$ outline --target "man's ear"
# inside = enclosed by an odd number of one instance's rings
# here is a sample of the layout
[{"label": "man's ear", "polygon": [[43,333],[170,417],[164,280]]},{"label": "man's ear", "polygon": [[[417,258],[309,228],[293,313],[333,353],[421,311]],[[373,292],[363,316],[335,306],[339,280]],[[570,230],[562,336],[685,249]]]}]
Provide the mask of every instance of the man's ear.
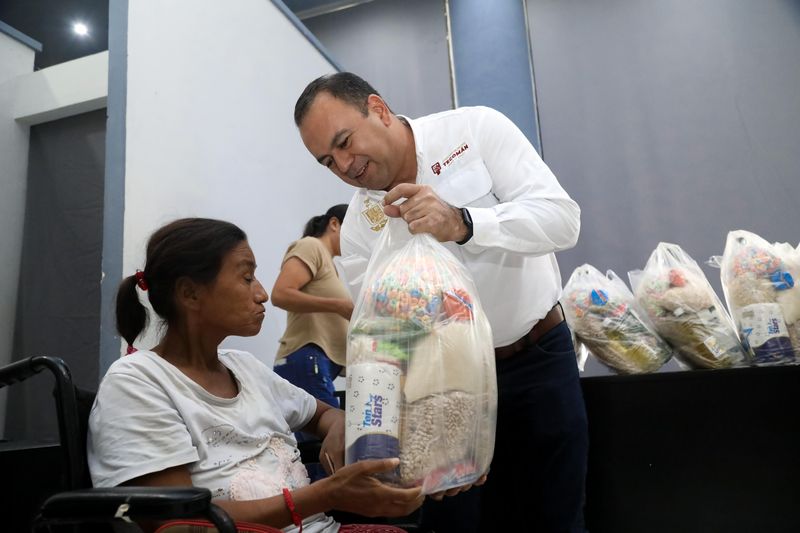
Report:
[{"label": "man's ear", "polygon": [[190,279],[186,277],[182,277],[177,280],[175,286],[175,296],[176,302],[179,308],[195,310],[199,307],[199,298],[201,290],[201,287]]},{"label": "man's ear", "polygon": [[388,126],[391,122],[392,118],[392,114],[385,102],[379,95],[374,94],[370,94],[367,99],[367,107],[368,111],[374,112],[384,125]]}]

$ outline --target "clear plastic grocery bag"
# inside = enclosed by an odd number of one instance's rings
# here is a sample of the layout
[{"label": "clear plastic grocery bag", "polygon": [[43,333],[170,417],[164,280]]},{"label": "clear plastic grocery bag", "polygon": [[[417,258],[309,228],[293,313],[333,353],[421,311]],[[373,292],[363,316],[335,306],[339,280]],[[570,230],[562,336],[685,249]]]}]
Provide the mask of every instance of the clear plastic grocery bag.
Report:
[{"label": "clear plastic grocery bag", "polygon": [[748,346],[755,364],[760,365],[795,363],[795,347],[800,351],[800,290],[794,283],[800,273],[796,252],[790,245],[771,244],[756,234],[741,229],[728,233],[725,249],[720,261],[722,287],[732,316],[737,326],[743,343]]},{"label": "clear plastic grocery bag", "polygon": [[629,272],[629,279],[637,302],[647,313],[656,330],[676,351],[675,355],[682,362],[692,368],[723,368],[747,364],[747,357],[736,333],[736,327],[697,263],[679,245],[661,242],[652,253],[643,271]]},{"label": "clear plastic grocery bag", "polygon": [[493,455],[497,409],[497,394],[494,353],[490,326],[478,299],[476,288],[467,270],[443,245],[427,234],[411,236],[403,222],[391,220],[384,230],[367,269],[361,292],[356,301],[348,335],[346,393],[346,464],[365,459],[400,457],[400,466],[384,480],[403,486],[422,486],[424,493],[428,494],[472,483],[488,470]]},{"label": "clear plastic grocery bag", "polygon": [[561,301],[569,325],[579,342],[586,346],[595,357],[611,369],[624,374],[655,372],[669,360],[672,354],[670,347],[660,338],[646,318],[644,313],[637,308],[632,294],[625,284],[611,270],[605,275],[592,266],[585,263],[573,272],[564,289]]}]

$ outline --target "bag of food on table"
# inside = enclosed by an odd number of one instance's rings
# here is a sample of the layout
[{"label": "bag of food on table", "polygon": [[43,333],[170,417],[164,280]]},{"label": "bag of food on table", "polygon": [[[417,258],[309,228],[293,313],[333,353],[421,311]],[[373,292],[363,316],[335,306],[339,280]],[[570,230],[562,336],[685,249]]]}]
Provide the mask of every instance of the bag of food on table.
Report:
[{"label": "bag of food on table", "polygon": [[579,341],[584,344],[598,360],[619,373],[628,374],[654,372],[671,358],[671,349],[658,335],[635,303],[633,296],[624,283],[611,271],[604,275],[591,265],[584,264],[573,271],[564,289],[561,301],[567,321]]},{"label": "bag of food on table", "polygon": [[676,357],[691,368],[723,368],[745,364],[747,357],[736,333],[736,327],[697,263],[679,245],[661,242],[654,250],[642,271],[629,272],[629,277],[637,303],[646,311],[657,332],[675,349]]},{"label": "bag of food on table", "polygon": [[800,273],[796,252],[790,245],[773,245],[756,234],[743,230],[729,231],[724,252],[720,260],[721,280],[726,300],[743,342],[749,349],[755,364],[760,365],[795,363],[796,348],[800,354],[800,290],[795,285],[795,280]]},{"label": "bag of food on table", "polygon": [[356,301],[348,335],[346,393],[346,460],[348,464],[365,459],[400,457],[399,469],[383,479],[405,486],[421,486],[426,494],[473,483],[488,470],[493,453],[497,412],[497,392],[494,353],[491,330],[469,273],[445,246],[427,234],[411,236],[402,221],[391,220],[384,230],[366,272],[361,292]]}]

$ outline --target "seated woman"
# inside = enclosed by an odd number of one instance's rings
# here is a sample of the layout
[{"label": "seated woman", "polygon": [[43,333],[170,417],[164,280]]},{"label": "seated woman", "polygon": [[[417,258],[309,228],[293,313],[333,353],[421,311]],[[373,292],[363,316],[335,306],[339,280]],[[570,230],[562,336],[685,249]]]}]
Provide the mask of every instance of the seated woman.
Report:
[{"label": "seated woman", "polygon": [[[174,221],[155,232],[148,243],[144,270],[123,280],[117,295],[117,328],[130,347],[146,326],[148,312],[140,302],[137,287],[146,293],[154,310],[166,322],[162,340],[151,350],[141,350],[113,362],[101,384],[91,413],[88,447],[89,467],[95,486],[200,486],[210,489],[216,503],[237,520],[296,530],[302,516],[303,532],[348,531],[323,513],[336,509],[368,516],[406,516],[423,502],[420,488],[402,489],[384,485],[372,476],[396,468],[399,459],[365,461],[343,467],[344,413],[323,403],[281,378],[249,353],[218,348],[228,335],[251,336],[260,331],[268,295],[255,276],[256,262],[244,232],[233,224],[216,220],[193,218]],[[292,433],[301,429],[323,439],[323,453],[331,458],[332,475],[310,485]],[[381,531],[399,530],[378,525]],[[299,516],[289,511],[293,504]]]}]

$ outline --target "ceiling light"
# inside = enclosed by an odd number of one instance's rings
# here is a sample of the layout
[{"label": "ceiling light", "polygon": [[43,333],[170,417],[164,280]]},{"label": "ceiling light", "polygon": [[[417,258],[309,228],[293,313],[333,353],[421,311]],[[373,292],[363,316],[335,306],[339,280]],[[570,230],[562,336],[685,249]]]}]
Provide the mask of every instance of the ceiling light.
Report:
[{"label": "ceiling light", "polygon": [[79,22],[77,22],[73,24],[73,29],[74,33],[78,35],[83,37],[88,35],[88,28],[85,23]]}]

